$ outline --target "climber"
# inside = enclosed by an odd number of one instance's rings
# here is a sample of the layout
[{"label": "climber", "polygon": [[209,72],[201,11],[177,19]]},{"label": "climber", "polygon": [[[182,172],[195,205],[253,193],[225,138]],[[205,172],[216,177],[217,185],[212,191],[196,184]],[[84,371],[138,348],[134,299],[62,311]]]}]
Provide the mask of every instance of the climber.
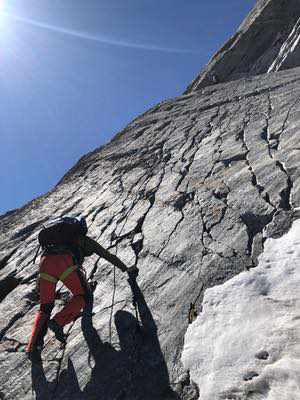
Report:
[{"label": "climber", "polygon": [[[127,273],[131,276],[137,277],[138,270],[135,266],[128,268],[117,256],[110,253],[94,240],[87,236],[87,226],[84,218],[78,218],[64,217],[51,221],[39,234],[39,242],[43,251],[41,257],[39,268],[39,279],[40,309],[36,316],[31,336],[28,344],[26,350],[29,360],[40,360],[41,353],[44,343],[44,337],[48,328],[54,332],[56,339],[62,343],[66,342],[63,327],[76,319],[88,300],[91,290],[85,277],[82,265],[85,257],[94,254],[104,258],[122,271]],[[51,313],[54,305],[56,285],[59,280],[70,290],[73,296],[63,309],[60,311],[50,320]]]}]

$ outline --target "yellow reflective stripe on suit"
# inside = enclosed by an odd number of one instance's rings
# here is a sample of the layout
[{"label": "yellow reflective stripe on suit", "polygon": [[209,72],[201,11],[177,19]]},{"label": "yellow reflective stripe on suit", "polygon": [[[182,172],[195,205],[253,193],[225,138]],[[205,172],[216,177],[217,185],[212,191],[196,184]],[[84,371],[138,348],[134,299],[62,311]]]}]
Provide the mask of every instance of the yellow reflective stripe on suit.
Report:
[{"label": "yellow reflective stripe on suit", "polygon": [[40,273],[40,278],[50,282],[53,283],[57,283],[58,279],[59,280],[63,282],[71,273],[77,269],[77,267],[78,266],[74,265],[69,267],[57,278],[56,278],[47,273],[43,272]]},{"label": "yellow reflective stripe on suit", "polygon": [[59,280],[63,282],[71,273],[77,269],[77,267],[78,266],[74,265],[69,267],[59,276]]},{"label": "yellow reflective stripe on suit", "polygon": [[48,274],[48,273],[43,272],[41,273],[40,274],[40,278],[53,283],[57,283],[58,280],[54,277]]}]

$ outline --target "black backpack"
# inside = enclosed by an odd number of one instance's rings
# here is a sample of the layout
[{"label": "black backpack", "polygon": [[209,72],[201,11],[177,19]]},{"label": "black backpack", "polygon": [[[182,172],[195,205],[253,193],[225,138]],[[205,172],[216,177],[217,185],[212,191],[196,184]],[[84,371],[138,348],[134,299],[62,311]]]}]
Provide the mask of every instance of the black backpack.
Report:
[{"label": "black backpack", "polygon": [[38,240],[40,245],[43,249],[47,248],[72,245],[75,244],[78,238],[83,235],[86,235],[87,231],[86,223],[84,218],[61,217],[52,220],[48,222],[40,232],[38,236]]}]

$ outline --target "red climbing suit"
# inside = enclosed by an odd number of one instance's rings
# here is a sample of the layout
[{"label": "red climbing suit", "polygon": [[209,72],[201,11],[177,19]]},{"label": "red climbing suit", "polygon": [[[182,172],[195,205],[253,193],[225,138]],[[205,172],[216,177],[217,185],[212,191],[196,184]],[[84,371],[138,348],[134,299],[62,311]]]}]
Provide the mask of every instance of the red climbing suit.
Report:
[{"label": "red climbing suit", "polygon": [[76,319],[85,304],[84,296],[85,292],[80,276],[78,272],[78,267],[74,264],[72,256],[68,254],[59,254],[55,255],[46,255],[41,258],[40,267],[40,280],[39,285],[40,289],[40,301],[41,305],[40,310],[36,316],[32,333],[27,348],[27,352],[31,351],[33,347],[45,332],[45,328],[50,318],[51,311],[54,305],[56,286],[57,282],[60,281],[70,290],[73,296],[63,309],[55,315],[53,319],[62,327]]},{"label": "red climbing suit", "polygon": [[[85,304],[85,297],[88,293],[88,286],[78,266],[74,263],[73,258],[69,253],[61,254],[47,253],[47,250],[41,258],[40,267],[40,310],[36,317],[31,337],[26,350],[29,353],[37,346],[43,347],[43,338],[46,333],[52,309],[54,305],[56,284],[60,280],[70,290],[73,295],[68,304],[59,312],[53,318],[56,323],[62,327],[67,324],[76,319]],[[87,236],[83,236],[78,239],[78,242],[73,250],[76,259],[79,265],[82,265],[84,258],[90,256],[94,253],[110,262],[124,272],[128,270],[126,266],[116,255],[110,253],[94,240]]]}]

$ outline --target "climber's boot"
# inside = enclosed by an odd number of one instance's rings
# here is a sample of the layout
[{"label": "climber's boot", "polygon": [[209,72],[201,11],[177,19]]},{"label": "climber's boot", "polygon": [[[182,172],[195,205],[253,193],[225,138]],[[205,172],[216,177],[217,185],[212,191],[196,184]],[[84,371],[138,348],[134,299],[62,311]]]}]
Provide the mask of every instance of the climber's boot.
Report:
[{"label": "climber's boot", "polygon": [[53,319],[52,318],[49,322],[48,326],[51,331],[54,332],[56,339],[63,344],[66,344],[66,337],[63,331],[63,328]]},{"label": "climber's boot", "polygon": [[35,345],[31,350],[26,352],[27,356],[29,360],[35,363],[41,362],[42,360],[41,355],[42,349],[43,351],[43,346],[41,345]]}]

